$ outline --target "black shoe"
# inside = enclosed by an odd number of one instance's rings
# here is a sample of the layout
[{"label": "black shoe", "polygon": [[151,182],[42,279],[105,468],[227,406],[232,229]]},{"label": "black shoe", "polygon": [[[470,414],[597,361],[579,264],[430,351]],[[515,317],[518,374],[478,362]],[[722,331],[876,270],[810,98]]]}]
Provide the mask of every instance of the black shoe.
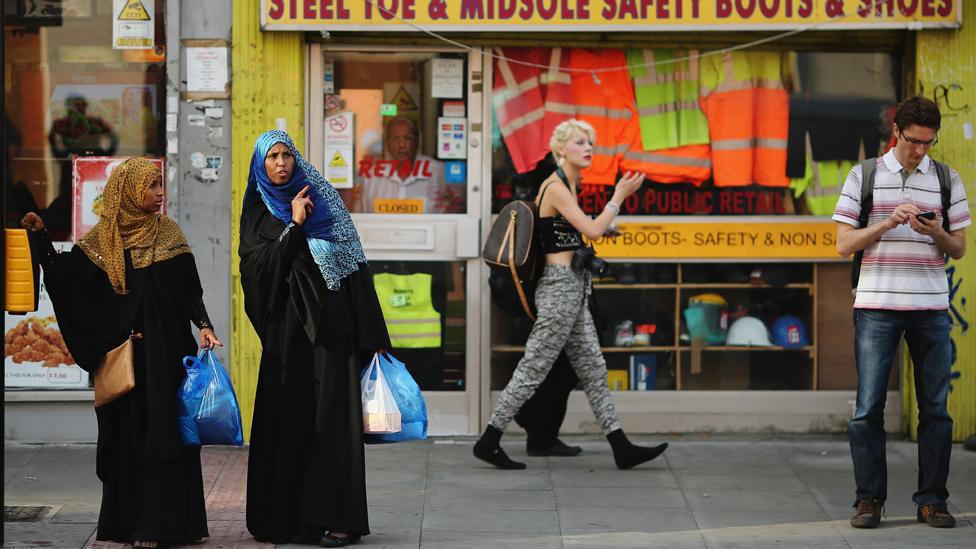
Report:
[{"label": "black shoe", "polygon": [[535,457],[545,456],[568,457],[579,455],[582,451],[582,448],[578,446],[571,446],[567,445],[557,438],[553,444],[547,448],[534,448],[527,443],[527,455]]},{"label": "black shoe", "polygon": [[355,544],[359,542],[361,538],[361,534],[349,534],[343,537],[334,536],[331,532],[324,535],[319,542],[320,546],[329,548],[334,547],[342,547]]},{"label": "black shoe", "polygon": [[917,520],[921,523],[926,523],[930,526],[938,528],[952,528],[956,526],[956,521],[949,512],[945,502],[938,502],[919,506],[917,512]]},{"label": "black shoe", "polygon": [[964,449],[971,451],[976,451],[976,433],[965,440],[963,444]]},{"label": "black shoe", "polygon": [[485,431],[473,447],[473,452],[474,456],[501,469],[512,470],[518,470],[527,468],[525,464],[511,460],[500,446],[499,442],[502,432],[489,424]]},{"label": "black shoe", "polygon": [[853,515],[850,521],[851,526],[855,528],[876,528],[880,525],[883,506],[883,502],[880,498],[868,497],[858,501]]},{"label": "black shoe", "polygon": [[608,434],[607,438],[611,445],[615,462],[618,468],[624,470],[629,469],[646,462],[654,459],[664,452],[667,448],[668,444],[664,443],[651,447],[638,446],[631,443],[622,430],[618,429]]}]

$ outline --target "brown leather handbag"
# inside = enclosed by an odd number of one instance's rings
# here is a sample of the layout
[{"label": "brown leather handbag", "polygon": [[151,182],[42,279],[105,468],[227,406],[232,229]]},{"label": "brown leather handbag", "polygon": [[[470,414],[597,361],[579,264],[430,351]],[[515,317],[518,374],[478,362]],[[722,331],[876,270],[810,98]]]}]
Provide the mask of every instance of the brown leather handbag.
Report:
[{"label": "brown leather handbag", "polygon": [[95,390],[95,407],[99,407],[112,402],[131,391],[135,386],[134,363],[134,340],[143,338],[142,334],[133,333],[120,345],[108,352],[103,358],[95,374],[94,382]]},{"label": "brown leather handbag", "polygon": [[525,201],[513,201],[504,206],[493,223],[483,248],[482,257],[489,266],[495,268],[505,268],[510,272],[524,310],[530,319],[535,320],[535,316],[530,307],[523,288],[523,281],[532,279],[536,274],[537,259],[539,245],[535,229],[537,209],[534,203]]}]

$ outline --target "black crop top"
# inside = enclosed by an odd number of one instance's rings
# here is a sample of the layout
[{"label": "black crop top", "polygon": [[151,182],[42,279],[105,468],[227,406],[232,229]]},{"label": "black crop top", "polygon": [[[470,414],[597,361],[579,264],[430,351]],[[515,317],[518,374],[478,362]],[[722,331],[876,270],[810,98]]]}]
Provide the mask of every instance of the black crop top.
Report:
[{"label": "black crop top", "polygon": [[[554,216],[538,217],[537,222],[543,253],[555,253],[575,250],[583,247],[581,233],[566,220],[562,215],[558,213]],[[565,185],[569,186],[561,169],[557,169],[557,174]],[[548,190],[548,185],[543,191],[539,201],[540,209],[546,191]]]}]

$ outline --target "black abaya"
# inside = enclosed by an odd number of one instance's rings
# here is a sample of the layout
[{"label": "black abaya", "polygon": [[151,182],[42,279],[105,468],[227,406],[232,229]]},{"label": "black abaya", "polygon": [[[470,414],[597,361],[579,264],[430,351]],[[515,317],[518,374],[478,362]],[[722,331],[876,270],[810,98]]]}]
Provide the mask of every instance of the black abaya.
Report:
[{"label": "black abaya", "polygon": [[363,263],[358,271],[344,278],[340,290],[329,290],[310,253],[304,231],[300,225],[288,227],[270,213],[256,194],[244,207],[241,226],[241,278],[245,299],[245,310],[263,345],[250,440],[247,499],[247,528],[258,541],[284,543],[298,535],[321,534],[325,530],[364,535],[369,533],[366,496],[365,465],[359,371],[374,350],[391,347],[368,267]]},{"label": "black abaya", "polygon": [[187,253],[135,270],[126,251],[126,278],[130,293],[119,296],[113,290],[106,273],[97,267],[77,245],[68,253],[56,254],[44,232],[33,233],[32,244],[44,271],[44,281],[54,307],[60,331],[72,356],[85,371],[94,372],[105,353],[123,342],[132,331],[141,332],[144,338],[136,343],[134,354],[135,389],[117,400],[95,409],[98,426],[96,473],[104,485],[96,539],[115,542],[152,541],[169,544],[190,542],[208,536],[199,448],[182,445],[176,425],[176,394],[185,374],[181,358],[197,353],[197,345],[189,323],[210,326],[202,300],[202,290],[193,256]]}]

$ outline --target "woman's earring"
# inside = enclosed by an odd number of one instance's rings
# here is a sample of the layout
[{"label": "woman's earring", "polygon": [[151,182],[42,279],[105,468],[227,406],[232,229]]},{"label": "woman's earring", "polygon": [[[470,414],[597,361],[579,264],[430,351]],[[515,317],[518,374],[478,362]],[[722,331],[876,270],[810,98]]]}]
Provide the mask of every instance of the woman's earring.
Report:
[{"label": "woman's earring", "polygon": [[560,157],[557,161],[557,165],[560,166],[562,166],[564,162],[565,157]]}]

